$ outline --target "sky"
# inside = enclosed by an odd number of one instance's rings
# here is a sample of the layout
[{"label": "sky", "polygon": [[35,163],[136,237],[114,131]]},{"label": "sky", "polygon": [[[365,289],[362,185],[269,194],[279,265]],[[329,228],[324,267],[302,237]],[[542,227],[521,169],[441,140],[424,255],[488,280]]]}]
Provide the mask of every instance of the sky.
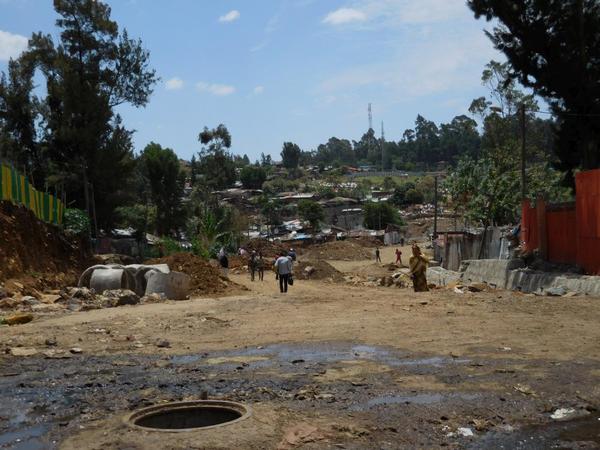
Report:
[{"label": "sky", "polygon": [[[114,20],[133,37],[139,37],[150,52],[150,64],[161,78],[146,108],[118,107],[126,126],[135,130],[134,141],[137,153],[152,141],[171,148],[182,158],[188,159],[201,148],[197,136],[204,126],[212,128],[223,122],[232,134],[232,152],[255,160],[264,152],[278,159],[284,141],[293,141],[305,150],[312,150],[332,137],[358,140],[368,128],[368,104],[372,103],[373,127],[379,135],[383,121],[386,140],[399,140],[405,129],[412,128],[418,113],[435,122],[449,122],[454,116],[466,113],[472,99],[486,94],[480,78],[484,65],[492,59],[504,60],[482,31],[490,25],[475,19],[463,0],[108,0]],[[57,33],[52,0],[0,0],[0,70],[6,70],[7,61],[24,49],[32,32]]]}]

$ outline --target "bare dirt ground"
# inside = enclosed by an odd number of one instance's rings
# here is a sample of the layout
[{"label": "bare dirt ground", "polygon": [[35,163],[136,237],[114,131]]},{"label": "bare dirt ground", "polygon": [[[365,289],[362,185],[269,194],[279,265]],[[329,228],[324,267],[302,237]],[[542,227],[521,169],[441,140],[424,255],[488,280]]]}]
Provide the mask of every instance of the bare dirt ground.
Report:
[{"label": "bare dirt ground", "polygon": [[[265,282],[250,282],[247,274],[231,276],[232,280],[248,287],[249,291],[236,296],[120,307],[37,318],[26,325],[0,328],[0,436],[0,448],[135,449],[241,448],[245,449],[424,448],[600,448],[600,360],[600,299],[587,297],[538,297],[503,291],[460,294],[448,289],[416,294],[409,289],[352,286],[337,282],[298,280],[287,294],[279,294],[272,271],[265,273]],[[166,401],[199,398],[204,390],[210,398],[237,400],[253,407],[251,418],[225,427],[186,433],[143,432],[123,424],[122,416],[138,408]],[[373,260],[329,262],[340,271],[352,272],[373,266]],[[393,247],[383,249],[382,262],[393,262]],[[17,357],[7,353],[17,347],[34,355]],[[49,348],[66,359],[47,358]],[[407,262],[409,248],[402,250]]]}]

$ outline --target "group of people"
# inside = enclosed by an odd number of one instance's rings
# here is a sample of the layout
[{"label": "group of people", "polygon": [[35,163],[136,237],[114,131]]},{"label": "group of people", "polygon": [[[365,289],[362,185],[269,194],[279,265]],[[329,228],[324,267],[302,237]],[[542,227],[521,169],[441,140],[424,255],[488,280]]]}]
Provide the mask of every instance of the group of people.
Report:
[{"label": "group of people", "polygon": [[[278,280],[281,293],[287,293],[289,285],[293,285],[293,263],[296,261],[297,255],[295,251],[292,247],[289,251],[282,251],[279,256],[275,257],[273,264],[273,269]],[[243,257],[248,259],[248,265],[251,281],[255,281],[257,274],[259,281],[264,281],[265,260],[263,257],[262,252],[253,250],[249,254],[246,249],[240,247],[238,254]],[[229,262],[225,248],[223,246],[218,253],[218,260],[222,269],[224,277],[228,277]]]},{"label": "group of people", "polygon": [[[415,292],[429,291],[426,278],[426,273],[429,261],[422,253],[421,248],[416,244],[412,244],[412,256],[409,261],[409,275],[413,282],[413,287]],[[399,247],[395,251],[396,259],[395,264],[402,266],[402,252]],[[376,247],[375,254],[375,261],[381,263],[380,247]]]},{"label": "group of people", "polygon": [[[421,248],[416,244],[412,244],[412,256],[409,261],[409,275],[413,282],[413,287],[415,292],[429,291],[427,283],[426,273],[429,261],[422,253]],[[298,256],[293,248],[288,251],[282,251],[279,256],[274,259],[273,266],[281,293],[287,293],[289,285],[293,285],[293,264]],[[260,281],[264,281],[264,274],[265,262],[261,252],[252,251],[249,255],[248,264],[251,280],[254,281],[257,273]],[[228,271],[229,263],[225,249],[221,248],[218,255],[218,259],[223,271],[224,276],[228,276]],[[398,247],[395,252],[396,256],[396,264],[402,265],[401,255],[401,251]],[[375,254],[376,262],[381,262],[380,249],[376,247]],[[239,254],[244,257],[249,253],[244,249],[240,249]]]}]

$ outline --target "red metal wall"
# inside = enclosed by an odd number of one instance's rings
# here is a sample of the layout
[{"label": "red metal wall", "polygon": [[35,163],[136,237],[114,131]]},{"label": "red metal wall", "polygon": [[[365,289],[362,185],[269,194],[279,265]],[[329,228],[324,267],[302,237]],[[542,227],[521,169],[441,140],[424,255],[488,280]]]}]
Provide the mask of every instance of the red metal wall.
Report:
[{"label": "red metal wall", "polygon": [[524,200],[522,206],[521,236],[520,241],[524,242],[524,246],[527,251],[532,251],[539,247],[538,238],[537,211],[535,207],[531,207],[529,200]]},{"label": "red metal wall", "polygon": [[577,262],[577,243],[576,216],[575,205],[572,205],[554,209],[547,208],[546,212],[547,244],[548,260],[552,262],[573,264]]},{"label": "red metal wall", "polygon": [[580,172],[576,174],[576,187],[577,193],[576,197],[577,229],[577,263],[585,269],[588,274],[600,274],[600,169],[590,171]]},{"label": "red metal wall", "polygon": [[589,274],[600,275],[600,169],[576,173],[576,199],[575,206],[566,204],[560,205],[545,205],[544,201],[539,201],[537,207],[532,208],[527,200],[522,203],[521,239],[526,250],[530,251],[540,248],[540,233],[543,229],[538,222],[538,212],[541,218],[545,218],[547,260],[554,262],[576,264],[580,266]]}]

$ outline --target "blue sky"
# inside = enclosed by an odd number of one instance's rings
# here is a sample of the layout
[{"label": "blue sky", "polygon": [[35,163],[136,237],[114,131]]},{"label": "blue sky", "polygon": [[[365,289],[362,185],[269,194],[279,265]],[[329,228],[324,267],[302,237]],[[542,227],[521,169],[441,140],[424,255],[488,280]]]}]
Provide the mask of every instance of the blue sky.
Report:
[{"label": "blue sky", "polygon": [[[465,113],[472,99],[486,93],[480,82],[482,67],[491,59],[503,60],[482,32],[487,23],[475,20],[463,0],[109,0],[113,18],[134,37],[140,37],[151,54],[151,64],[162,78],[145,109],[122,107],[120,111],[128,127],[136,130],[135,143],[138,152],[151,140],[172,148],[180,157],[188,159],[200,149],[198,134],[205,125],[212,127],[224,122],[233,136],[233,153],[248,154],[253,161],[263,151],[278,159],[283,141],[293,141],[306,150],[314,149],[332,136],[358,140],[368,127],[367,104],[372,103],[374,126],[378,134],[383,120],[387,140],[398,140],[406,128],[412,127],[417,113],[437,122],[450,120],[456,115]],[[56,17],[50,0],[0,0],[0,70],[5,70],[7,59],[17,54],[33,31],[55,32]]]}]

